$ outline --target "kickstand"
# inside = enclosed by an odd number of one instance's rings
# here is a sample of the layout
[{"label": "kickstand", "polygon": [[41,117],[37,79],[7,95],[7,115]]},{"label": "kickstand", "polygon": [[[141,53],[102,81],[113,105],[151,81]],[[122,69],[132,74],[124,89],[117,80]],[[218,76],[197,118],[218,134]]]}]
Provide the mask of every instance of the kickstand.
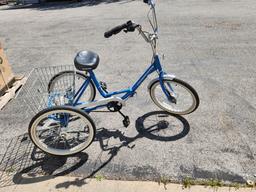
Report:
[{"label": "kickstand", "polygon": [[123,123],[124,127],[128,127],[130,123],[130,121],[129,116],[124,115],[120,110],[117,112],[120,112],[118,113],[122,115],[124,119],[123,118]]}]

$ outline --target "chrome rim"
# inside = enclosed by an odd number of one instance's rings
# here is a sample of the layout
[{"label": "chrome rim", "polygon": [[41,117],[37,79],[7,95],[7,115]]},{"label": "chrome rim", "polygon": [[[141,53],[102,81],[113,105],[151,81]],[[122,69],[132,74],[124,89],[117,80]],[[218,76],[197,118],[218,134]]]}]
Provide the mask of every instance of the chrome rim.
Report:
[{"label": "chrome rim", "polygon": [[[68,91],[74,93],[76,93],[82,85],[86,79],[86,77],[76,73],[75,75],[75,79],[74,78],[74,72],[70,72],[68,73],[64,73],[56,77],[51,84],[49,91],[51,93],[65,93]],[[92,101],[94,97],[94,91],[93,86],[90,82],[89,84],[85,91],[79,100],[81,102],[83,102]],[[73,84],[74,80],[75,80],[75,83],[76,84]]]},{"label": "chrome rim", "polygon": [[171,113],[176,114],[181,114],[179,115],[191,113],[190,112],[195,108],[196,104],[196,99],[192,92],[185,86],[182,84],[174,81],[168,80],[164,80],[164,84],[170,92],[172,92],[168,86],[168,82],[172,88],[175,94],[174,94],[176,99],[176,103],[169,101],[168,100],[162,89],[159,81],[153,85],[151,91],[151,95],[153,100],[156,104],[158,106],[162,109]]},{"label": "chrome rim", "polygon": [[[90,121],[86,117],[79,113],[70,110],[66,110],[53,110],[45,113],[38,117],[33,123],[31,127],[31,135],[32,139],[36,145],[38,147],[42,150],[48,153],[56,155],[67,155],[74,154],[83,150],[90,145],[93,139],[94,135],[94,130],[92,125]],[[60,119],[66,118],[66,123],[61,122]],[[69,116],[69,118],[66,117]]]}]

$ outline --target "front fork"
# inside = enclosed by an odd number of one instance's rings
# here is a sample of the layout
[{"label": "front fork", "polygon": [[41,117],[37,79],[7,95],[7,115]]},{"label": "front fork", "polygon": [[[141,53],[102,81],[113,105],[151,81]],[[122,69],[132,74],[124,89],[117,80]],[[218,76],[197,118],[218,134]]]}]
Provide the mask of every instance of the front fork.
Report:
[{"label": "front fork", "polygon": [[[165,75],[168,76],[166,73],[162,72],[159,75],[159,79],[160,85],[162,89],[162,90],[166,96],[169,102],[171,102],[176,104],[177,100],[177,96],[170,83],[168,81],[165,86],[164,81],[164,77]],[[167,84],[167,88],[166,86]]]}]

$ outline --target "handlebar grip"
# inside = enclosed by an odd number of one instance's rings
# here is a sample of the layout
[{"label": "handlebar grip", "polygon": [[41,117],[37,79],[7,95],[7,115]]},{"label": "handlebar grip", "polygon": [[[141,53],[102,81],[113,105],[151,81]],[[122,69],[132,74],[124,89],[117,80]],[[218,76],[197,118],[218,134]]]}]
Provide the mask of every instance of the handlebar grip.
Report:
[{"label": "handlebar grip", "polygon": [[110,30],[104,33],[104,37],[107,38],[111,37],[113,34],[117,34],[118,33],[127,27],[127,23],[124,23],[124,24],[117,26]]}]

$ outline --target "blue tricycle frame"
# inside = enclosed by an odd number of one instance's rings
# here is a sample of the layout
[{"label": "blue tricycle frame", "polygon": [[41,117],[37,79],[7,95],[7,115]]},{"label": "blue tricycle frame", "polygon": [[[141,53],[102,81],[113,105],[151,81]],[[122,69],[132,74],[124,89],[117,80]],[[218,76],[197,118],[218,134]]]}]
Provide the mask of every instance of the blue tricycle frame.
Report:
[{"label": "blue tricycle frame", "polygon": [[[169,92],[164,85],[163,80],[165,73],[162,68],[159,57],[158,55],[155,55],[152,63],[146,70],[133,85],[126,89],[120,90],[119,91],[107,92],[103,89],[95,74],[93,70],[89,70],[88,73],[89,74],[87,78],[79,89],[74,95],[72,106],[77,106],[88,103],[79,101],[82,96],[86,90],[86,89],[91,81],[92,81],[103,98],[108,98],[112,96],[117,95],[124,94],[120,97],[123,101],[134,95],[136,91],[139,87],[144,81],[151,73],[156,72],[159,74],[159,79],[161,87],[167,98],[170,102],[171,98],[170,91],[174,91],[173,90],[170,84],[168,82],[167,85],[170,90]],[[88,113],[94,110],[107,106],[107,104],[103,104],[105,105],[101,105],[89,108],[82,109]],[[96,101],[91,101],[94,102]]]},{"label": "blue tricycle frame", "polygon": [[[52,155],[63,156],[72,155],[84,150],[92,143],[95,137],[96,127],[88,113],[96,110],[100,108],[107,107],[109,111],[118,112],[124,117],[123,124],[127,128],[130,123],[129,117],[125,115],[120,111],[126,100],[134,95],[139,87],[150,74],[154,72],[158,72],[158,77],[152,80],[148,86],[151,98],[158,107],[165,111],[175,115],[185,115],[191,113],[196,110],[199,105],[199,98],[197,92],[190,85],[183,81],[178,79],[173,75],[165,73],[162,68],[159,56],[156,51],[158,35],[158,28],[155,10],[155,0],[144,0],[144,2],[150,5],[150,10],[147,16],[154,33],[144,31],[140,25],[130,21],[115,27],[103,34],[107,38],[122,31],[127,32],[134,32],[135,28],[148,44],[150,44],[153,52],[153,55],[151,64],[133,85],[126,89],[110,92],[106,91],[106,86],[98,80],[93,70],[98,66],[99,59],[96,53],[92,53],[91,55],[81,54],[83,56],[79,56],[77,61],[75,57],[75,67],[81,71],[85,71],[86,75],[72,71],[64,71],[57,74],[51,79],[48,85],[48,107],[35,115],[30,122],[28,131],[32,142],[40,149],[45,152]],[[54,82],[54,78],[61,78],[63,74],[74,73],[73,89],[67,86],[63,97],[62,92],[57,93],[49,90],[50,84]],[[70,137],[68,130],[73,127],[68,127],[71,122],[76,122],[76,120],[83,120],[78,122],[78,128],[81,128],[81,132],[86,132],[84,142],[80,143],[81,139],[80,134],[76,134]],[[85,101],[80,100],[89,85],[93,87],[90,99]],[[77,91],[75,90],[75,75],[83,76],[84,81]],[[94,99],[96,89],[103,98],[95,101]],[[49,136],[47,139],[39,133],[44,130],[49,131]],[[161,99],[164,98],[164,101],[160,101],[160,97],[154,93],[162,91]],[[67,147],[63,148],[63,141],[72,143]],[[187,100],[182,97],[184,96],[190,100],[189,105],[183,105]],[[60,146],[56,145],[52,146],[52,142],[61,144]],[[162,90],[155,90],[159,84]],[[178,92],[185,89],[185,94]],[[78,145],[74,145],[77,139],[79,140]],[[49,137],[51,144],[47,141]],[[182,108],[180,109],[180,103]]]}]

